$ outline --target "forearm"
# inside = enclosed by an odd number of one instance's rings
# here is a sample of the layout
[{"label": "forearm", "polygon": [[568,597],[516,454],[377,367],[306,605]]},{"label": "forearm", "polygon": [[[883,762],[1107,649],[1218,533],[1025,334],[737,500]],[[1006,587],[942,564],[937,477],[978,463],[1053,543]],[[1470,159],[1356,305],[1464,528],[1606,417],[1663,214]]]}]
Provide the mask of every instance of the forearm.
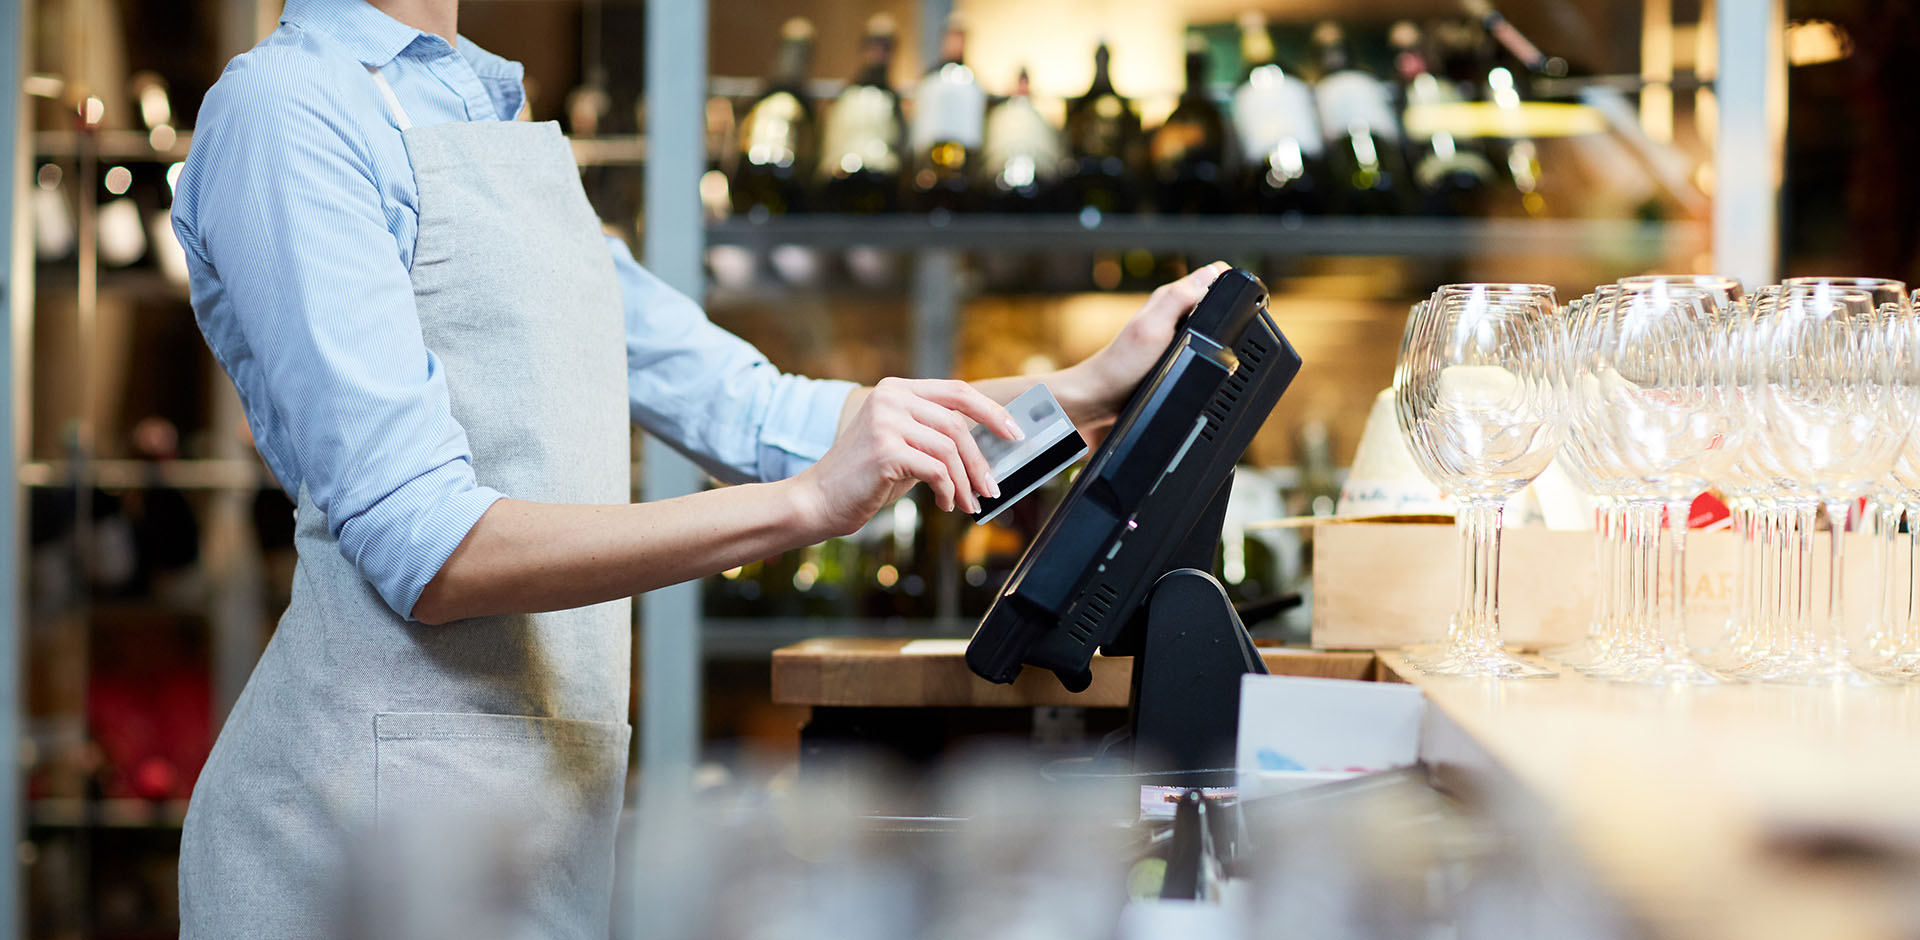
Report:
[{"label": "forearm", "polygon": [[736,486],[665,500],[623,505],[568,505],[498,500],[472,529],[422,593],[412,613],[415,619],[432,624],[478,616],[564,609],[594,604],[697,578],[820,540],[828,536],[798,489],[782,482]]}]

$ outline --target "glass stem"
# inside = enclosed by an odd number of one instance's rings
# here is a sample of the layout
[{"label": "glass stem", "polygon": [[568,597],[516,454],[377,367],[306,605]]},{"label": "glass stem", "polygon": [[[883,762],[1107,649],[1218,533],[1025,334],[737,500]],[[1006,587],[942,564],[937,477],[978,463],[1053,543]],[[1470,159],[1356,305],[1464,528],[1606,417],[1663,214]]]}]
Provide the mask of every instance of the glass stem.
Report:
[{"label": "glass stem", "polygon": [[1819,648],[1813,618],[1815,536],[1819,506],[1818,502],[1808,501],[1797,506],[1796,575],[1798,581],[1794,620],[1797,646],[1810,651]]},{"label": "glass stem", "polygon": [[1904,614],[1905,628],[1899,653],[1904,659],[1912,656],[1920,642],[1920,623],[1915,623],[1920,617],[1920,526],[1915,525],[1920,519],[1920,505],[1910,504],[1904,510],[1908,539],[1907,594]]},{"label": "glass stem", "polygon": [[1726,628],[1724,642],[1725,651],[1730,653],[1743,645],[1743,637],[1753,615],[1752,583],[1754,568],[1751,557],[1752,523],[1751,507],[1743,501],[1737,501],[1730,514],[1735,536],[1735,572],[1733,593],[1731,598],[1729,622]]},{"label": "glass stem", "polygon": [[1631,623],[1633,612],[1634,589],[1630,507],[1623,499],[1615,503],[1612,542],[1612,597],[1609,626],[1610,653],[1615,656],[1631,648]]},{"label": "glass stem", "polygon": [[1473,547],[1475,566],[1472,589],[1471,640],[1476,649],[1497,650],[1500,645],[1498,614],[1499,577],[1498,572],[1502,517],[1504,500],[1497,498],[1475,498],[1466,507]]},{"label": "glass stem", "polygon": [[1839,665],[1847,662],[1849,645],[1847,636],[1844,585],[1844,551],[1847,527],[1852,500],[1828,500],[1826,507],[1830,526],[1829,589],[1827,608],[1827,640],[1833,661]]},{"label": "glass stem", "polygon": [[1895,572],[1899,508],[1888,500],[1874,505],[1875,533],[1875,569],[1880,587],[1879,608],[1876,629],[1870,643],[1877,658],[1890,658],[1899,645],[1904,621],[1898,610],[1900,600]]},{"label": "glass stem", "polygon": [[1662,641],[1664,660],[1669,663],[1686,660],[1690,655],[1687,639],[1686,569],[1685,562],[1686,541],[1692,502],[1690,498],[1668,499],[1665,506],[1667,528],[1671,538],[1670,593],[1665,613]]},{"label": "glass stem", "polygon": [[1474,593],[1476,582],[1478,540],[1474,533],[1475,518],[1468,503],[1463,500],[1456,507],[1455,515],[1456,531],[1459,541],[1460,571],[1458,581],[1459,594],[1455,614],[1448,626],[1445,650],[1454,650],[1464,647],[1473,637]]},{"label": "glass stem", "polygon": [[1597,652],[1599,644],[1604,642],[1606,625],[1611,617],[1613,574],[1611,563],[1615,510],[1613,500],[1601,499],[1597,514],[1600,530],[1594,543],[1597,587],[1593,615],[1588,628],[1589,654]]}]

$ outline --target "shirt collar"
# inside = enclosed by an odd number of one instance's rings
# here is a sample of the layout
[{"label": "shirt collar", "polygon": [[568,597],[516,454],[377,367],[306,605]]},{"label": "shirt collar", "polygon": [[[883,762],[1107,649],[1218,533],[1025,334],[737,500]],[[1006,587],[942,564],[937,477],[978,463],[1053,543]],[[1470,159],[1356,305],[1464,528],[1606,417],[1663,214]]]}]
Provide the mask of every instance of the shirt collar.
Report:
[{"label": "shirt collar", "polygon": [[518,84],[524,80],[524,66],[519,62],[504,58],[481,47],[463,34],[459,34],[458,48],[476,74],[483,79],[494,79]]},{"label": "shirt collar", "polygon": [[394,19],[362,0],[287,0],[280,22],[324,33],[341,43],[366,66],[383,67],[403,50],[425,34]]}]

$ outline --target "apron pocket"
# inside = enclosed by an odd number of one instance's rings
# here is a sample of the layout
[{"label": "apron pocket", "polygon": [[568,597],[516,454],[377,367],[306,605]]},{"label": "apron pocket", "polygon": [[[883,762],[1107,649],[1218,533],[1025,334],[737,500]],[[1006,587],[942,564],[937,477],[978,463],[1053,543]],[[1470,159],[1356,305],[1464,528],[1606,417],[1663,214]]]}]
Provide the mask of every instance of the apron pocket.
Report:
[{"label": "apron pocket", "polygon": [[411,937],[606,937],[610,912],[615,839],[624,785],[630,730],[629,724],[486,714],[382,713],[375,714],[377,853],[368,884],[383,934]]}]

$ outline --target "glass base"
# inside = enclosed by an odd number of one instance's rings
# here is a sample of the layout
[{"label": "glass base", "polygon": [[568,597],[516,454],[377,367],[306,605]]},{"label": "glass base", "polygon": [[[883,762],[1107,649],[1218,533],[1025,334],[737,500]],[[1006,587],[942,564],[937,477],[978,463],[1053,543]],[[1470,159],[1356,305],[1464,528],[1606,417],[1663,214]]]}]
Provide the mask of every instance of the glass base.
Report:
[{"label": "glass base", "polygon": [[1590,678],[1602,680],[1624,680],[1647,673],[1659,664],[1661,660],[1658,650],[1629,636],[1617,639],[1608,645],[1606,653],[1577,668],[1584,675]]},{"label": "glass base", "polygon": [[1615,682],[1661,686],[1710,686],[1742,681],[1736,677],[1716,671],[1688,657],[1651,659],[1615,673],[1596,677]]},{"label": "glass base", "polygon": [[1828,655],[1817,659],[1780,662],[1762,665],[1757,669],[1741,673],[1746,676],[1767,683],[1812,686],[1881,687],[1892,684],[1894,680],[1866,671],[1844,660],[1837,660]]},{"label": "glass base", "polygon": [[1442,655],[1413,663],[1422,671],[1431,675],[1474,678],[1555,678],[1559,674],[1554,670],[1512,654],[1501,648],[1457,648],[1447,651]]},{"label": "glass base", "polygon": [[1881,655],[1869,660],[1856,663],[1858,668],[1867,673],[1890,682],[1905,682],[1920,678],[1920,653],[1909,651],[1903,651],[1887,655]]},{"label": "glass base", "polygon": [[1577,642],[1547,649],[1540,652],[1543,657],[1561,665],[1577,670],[1582,670],[1605,661],[1612,645],[1606,640],[1593,636],[1589,636]]}]

